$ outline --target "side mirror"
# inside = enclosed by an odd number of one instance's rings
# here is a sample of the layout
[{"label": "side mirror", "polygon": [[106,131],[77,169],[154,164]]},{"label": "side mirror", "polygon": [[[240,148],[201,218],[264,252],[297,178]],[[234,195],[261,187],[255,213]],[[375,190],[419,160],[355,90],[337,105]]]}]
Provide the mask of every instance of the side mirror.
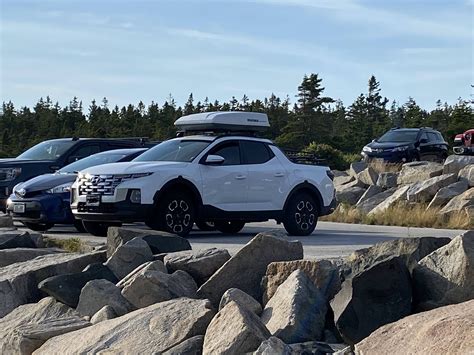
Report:
[{"label": "side mirror", "polygon": [[72,163],[79,160],[83,158],[84,157],[76,156],[70,156],[67,160],[68,163]]},{"label": "side mirror", "polygon": [[420,144],[424,144],[428,143],[428,139],[424,138],[420,139]]},{"label": "side mirror", "polygon": [[219,165],[223,164],[225,160],[222,156],[216,155],[208,155],[205,161],[205,164],[208,165]]}]

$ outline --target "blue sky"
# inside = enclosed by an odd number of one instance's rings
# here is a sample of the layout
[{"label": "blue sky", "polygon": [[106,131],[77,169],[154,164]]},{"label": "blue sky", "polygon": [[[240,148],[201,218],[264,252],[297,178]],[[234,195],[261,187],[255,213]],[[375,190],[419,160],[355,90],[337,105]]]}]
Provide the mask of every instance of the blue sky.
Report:
[{"label": "blue sky", "polygon": [[32,106],[39,98],[47,95],[64,106],[75,95],[87,106],[94,97],[99,102],[105,95],[111,105],[157,101],[161,105],[171,92],[178,104],[183,104],[191,91],[197,101],[205,98],[227,100],[234,96],[239,99],[245,94],[252,99],[268,97],[272,92],[281,97],[289,95],[292,102],[304,74],[319,73],[326,88],[325,94],[350,105],[361,92],[366,92],[367,82],[372,73],[381,82],[382,94],[403,103],[412,95],[424,108],[433,108],[437,99],[454,103],[458,97],[469,98],[473,79],[473,0],[182,0],[80,0],[1,0],[0,29],[0,101],[12,100],[15,104]]}]

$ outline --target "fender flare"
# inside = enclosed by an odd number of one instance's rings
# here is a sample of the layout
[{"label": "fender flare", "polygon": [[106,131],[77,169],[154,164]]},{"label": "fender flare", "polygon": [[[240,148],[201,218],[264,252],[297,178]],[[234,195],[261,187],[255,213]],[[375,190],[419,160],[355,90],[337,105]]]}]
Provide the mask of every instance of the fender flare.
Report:
[{"label": "fender flare", "polygon": [[324,207],[323,199],[321,194],[318,188],[312,184],[305,180],[304,182],[297,185],[291,190],[287,197],[284,205],[283,212],[283,214],[285,210],[286,212],[287,206],[291,198],[297,193],[303,191],[308,191],[311,195],[315,199],[318,204],[318,211],[321,213]]},{"label": "fender flare", "polygon": [[171,190],[181,187],[185,187],[187,189],[191,192],[196,203],[196,207],[198,211],[201,209],[202,203],[202,198],[197,187],[193,183],[186,179],[181,176],[177,177],[179,178],[174,178],[163,185],[161,189],[156,192],[153,198],[155,205],[158,204],[161,197]]}]

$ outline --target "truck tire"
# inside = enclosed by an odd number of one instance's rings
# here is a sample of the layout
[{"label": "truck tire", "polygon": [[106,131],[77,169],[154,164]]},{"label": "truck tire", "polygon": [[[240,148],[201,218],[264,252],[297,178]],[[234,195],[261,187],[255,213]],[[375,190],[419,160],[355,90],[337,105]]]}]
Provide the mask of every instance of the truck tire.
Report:
[{"label": "truck tire", "polygon": [[216,221],[215,223],[216,229],[223,233],[228,234],[235,234],[241,231],[245,225],[245,221]]},{"label": "truck tire", "polygon": [[107,235],[108,228],[112,226],[119,226],[122,224],[118,223],[109,223],[103,222],[87,221],[83,221],[83,225],[86,231],[90,234],[101,237],[106,237]]},{"label": "truck tire", "polygon": [[193,228],[195,216],[195,210],[194,201],[190,195],[175,190],[168,193],[160,200],[159,206],[160,206],[158,215],[159,221],[159,225],[167,232],[183,237],[187,236]]},{"label": "truck tire", "polygon": [[291,197],[284,212],[285,216],[284,215],[283,225],[290,236],[306,236],[311,234],[314,230],[317,224],[318,216],[318,210],[316,202],[310,194],[302,192],[303,193],[298,193]]},{"label": "truck tire", "polygon": [[215,224],[214,222],[200,221],[196,221],[195,223],[199,230],[204,231],[215,231],[216,229]]},{"label": "truck tire", "polygon": [[39,223],[27,222],[23,222],[24,225],[29,229],[34,230],[32,231],[44,232],[50,229],[54,226],[54,223]]},{"label": "truck tire", "polygon": [[83,224],[81,220],[75,220],[73,224],[74,224],[74,226],[79,233],[85,233],[86,231],[86,229],[85,229]]}]

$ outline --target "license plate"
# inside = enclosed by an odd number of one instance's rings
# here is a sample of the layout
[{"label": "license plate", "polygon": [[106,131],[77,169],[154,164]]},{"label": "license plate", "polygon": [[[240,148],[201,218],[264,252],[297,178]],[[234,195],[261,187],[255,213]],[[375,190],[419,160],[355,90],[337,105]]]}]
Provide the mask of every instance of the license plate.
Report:
[{"label": "license plate", "polygon": [[25,213],[25,204],[14,204],[13,208],[13,212],[16,213]]},{"label": "license plate", "polygon": [[86,201],[86,205],[89,206],[99,206],[100,204],[101,199],[100,196],[87,196]]}]

